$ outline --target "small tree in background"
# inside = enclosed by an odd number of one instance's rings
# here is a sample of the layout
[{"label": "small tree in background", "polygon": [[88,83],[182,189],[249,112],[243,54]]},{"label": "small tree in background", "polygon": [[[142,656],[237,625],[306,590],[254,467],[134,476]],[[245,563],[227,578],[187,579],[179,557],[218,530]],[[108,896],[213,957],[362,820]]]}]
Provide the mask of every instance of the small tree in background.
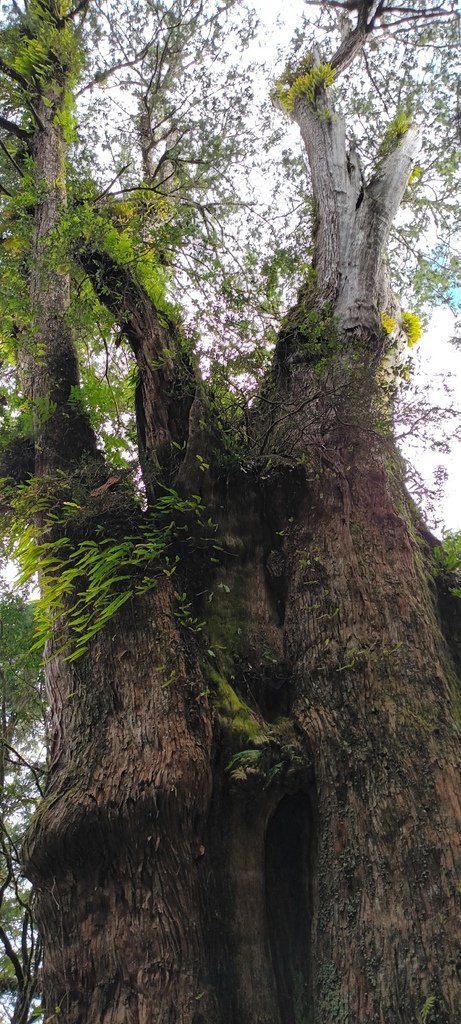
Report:
[{"label": "small tree in background", "polygon": [[20,861],[20,851],[25,831],[32,813],[43,793],[44,759],[44,706],[38,653],[30,653],[34,641],[32,612],[22,599],[5,591],[0,604],[1,658],[0,666],[1,720],[0,747],[0,908],[0,1003],[5,1019],[15,1024],[26,1024],[40,990],[41,943],[37,933],[30,887],[25,880]]}]

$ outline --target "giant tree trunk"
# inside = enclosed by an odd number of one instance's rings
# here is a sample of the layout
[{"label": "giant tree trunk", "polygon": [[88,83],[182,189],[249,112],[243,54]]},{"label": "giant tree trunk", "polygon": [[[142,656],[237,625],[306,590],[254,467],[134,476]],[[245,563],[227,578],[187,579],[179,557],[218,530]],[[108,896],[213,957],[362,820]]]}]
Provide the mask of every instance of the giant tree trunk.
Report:
[{"label": "giant tree trunk", "polygon": [[[47,1020],[59,1013],[66,1024],[416,1024],[430,995],[438,1024],[455,1024],[461,1012],[457,955],[461,800],[456,719],[460,677],[444,638],[432,575],[431,555],[418,534],[418,520],[407,498],[376,382],[387,342],[379,322],[384,290],[384,246],[411,164],[412,132],[364,189],[355,157],[347,152],[340,122],[323,116],[329,100],[320,89],[313,104],[299,98],[295,111],[308,146],[318,215],[315,289],[306,290],[283,326],[271,373],[252,421],[252,464],[223,467],[217,434],[188,366],[182,402],[175,403],[175,366],[161,352],[176,345],[141,286],[101,254],[83,251],[80,260],[110,309],[122,319],[140,371],[136,412],[141,461],[152,508],[163,485],[187,495],[199,492],[218,529],[212,542],[192,532],[178,549],[181,560],[176,575],[159,572],[155,589],[129,602],[89,644],[86,655],[71,664],[50,648],[47,669],[53,731],[49,790],[31,828],[24,860],[36,889],[45,946],[43,985]],[[65,322],[66,279],[32,279],[46,370],[38,374],[39,398],[52,396],[52,417],[36,424],[37,472],[45,477],[56,465],[69,469],[68,447],[59,442],[59,423],[68,425],[70,389],[76,386],[75,350]],[[117,537],[143,518],[131,498],[118,504],[111,491],[89,487],[86,530],[108,524]],[[52,229],[64,200],[50,189],[37,212],[37,252],[48,205]],[[45,138],[59,164],[59,133],[39,129],[36,136],[37,165],[46,176]],[[93,437],[76,422],[74,460],[95,458]],[[205,622],[201,633],[178,614],[178,592],[192,603],[193,620]],[[55,360],[61,337],[66,361]]]},{"label": "giant tree trunk", "polygon": [[[455,1024],[460,1012],[456,951],[460,927],[456,875],[460,841],[459,735],[455,725],[456,674],[443,638],[425,557],[399,477],[385,467],[393,457],[388,443],[365,429],[351,400],[348,426],[324,434],[322,457],[307,444],[308,467],[281,458],[258,479],[239,474],[214,484],[213,494],[225,554],[215,577],[188,583],[199,614],[213,592],[206,630],[211,657],[190,639],[175,624],[170,584],[122,611],[75,668],[57,662],[49,672],[60,731],[48,794],[30,837],[29,868],[38,888],[46,951],[44,973],[47,1006],[60,1005],[66,1022],[238,1022],[249,1024],[415,1021],[428,995],[436,996],[438,1022]],[[307,371],[297,367],[298,385]]]}]

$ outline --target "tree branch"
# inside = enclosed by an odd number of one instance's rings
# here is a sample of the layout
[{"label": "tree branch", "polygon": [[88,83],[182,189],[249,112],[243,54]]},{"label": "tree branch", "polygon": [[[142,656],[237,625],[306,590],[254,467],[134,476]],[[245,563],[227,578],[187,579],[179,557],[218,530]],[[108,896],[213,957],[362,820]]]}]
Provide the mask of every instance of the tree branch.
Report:
[{"label": "tree branch", "polygon": [[[38,126],[43,130],[45,130],[45,126],[28,94],[30,86],[26,79],[19,73],[8,65],[4,61],[0,60],[0,72],[4,73],[6,77],[13,81],[20,86],[24,93],[24,104],[31,112]],[[30,134],[26,133],[26,139],[30,139]],[[15,130],[13,134],[19,134]]]},{"label": "tree branch", "polygon": [[29,84],[25,78],[21,74],[4,62],[5,61],[0,60],[0,72],[2,72],[12,81],[21,86],[23,90],[27,91],[29,87]]},{"label": "tree branch", "polygon": [[[124,173],[126,171],[133,165],[131,161],[124,165],[102,192],[97,195],[93,200],[94,205],[95,204],[101,201],[104,197],[110,193],[113,186],[121,177]],[[119,192],[126,191],[124,190],[119,190]]]},{"label": "tree branch", "polygon": [[130,67],[134,67],[145,58],[152,44],[151,40],[132,58],[119,61],[107,68],[100,71],[96,72],[92,79],[79,90],[76,94],[77,98],[81,96],[85,91],[91,88],[95,85],[100,85],[106,82],[110,76],[118,71],[123,70]]},{"label": "tree branch", "polygon": [[40,769],[33,765],[15,748],[5,741],[3,738],[0,742],[8,751],[8,752],[16,757],[18,762],[28,769],[32,773],[38,790],[42,798],[44,794],[40,780]]},{"label": "tree branch", "polygon": [[89,6],[90,0],[79,0],[81,1],[65,15],[62,19],[63,23],[74,19],[81,13],[83,13],[83,17],[85,17],[87,10]]},{"label": "tree branch", "polygon": [[0,907],[1,907],[5,893],[10,885],[13,876],[10,864],[9,865],[8,860],[6,857],[7,863],[7,873],[0,887]]},{"label": "tree branch", "polygon": [[366,39],[367,33],[365,28],[357,26],[343,39],[339,47],[331,59],[330,64],[338,76],[351,64],[354,59],[362,50]]},{"label": "tree branch", "polygon": [[[443,5],[431,10],[415,9],[406,5],[391,4],[384,0],[336,0],[328,0],[325,6],[343,12],[339,16],[345,26],[350,25],[350,29],[345,35],[336,51],[330,60],[331,65],[339,76],[362,50],[368,36],[378,29],[387,29],[392,26],[419,21],[429,21],[439,17],[448,17],[453,15],[454,11],[447,10]],[[357,15],[354,28],[348,16],[354,13]],[[305,0],[305,3],[317,6],[317,0]],[[380,26],[381,19],[385,19]]]},{"label": "tree branch", "polygon": [[0,115],[0,128],[7,132],[9,134],[14,136],[20,140],[26,142],[30,142],[30,133],[25,129],[24,129]]},{"label": "tree branch", "polygon": [[370,64],[367,55],[365,47],[363,54],[365,67],[366,71],[371,83],[377,94],[382,104],[383,108],[389,117],[389,113],[388,106],[386,100],[377,83],[371,70]]},{"label": "tree branch", "polygon": [[[100,300],[116,319],[130,344],[136,359],[139,371],[139,383],[136,390],[135,404],[140,462],[149,501],[155,500],[157,480],[165,480],[165,469],[171,461],[172,442],[182,444],[189,437],[189,413],[197,384],[192,369],[185,358],[180,354],[177,342],[178,334],[176,325],[165,310],[159,311],[130,268],[116,263],[108,254],[82,247],[78,254],[79,263],[87,274]],[[182,372],[190,375],[190,393],[186,387],[186,401],[180,404],[174,397],[174,383],[176,372],[176,355],[181,360]]]},{"label": "tree branch", "polygon": [[24,984],[24,975],[20,961],[13,947],[7,934],[1,926],[0,929],[0,939],[2,942],[4,947],[5,953],[11,962],[13,966],[19,987],[22,988]]},{"label": "tree branch", "polygon": [[407,130],[396,148],[392,150],[384,160],[367,187],[368,200],[380,206],[382,216],[386,218],[390,226],[400,206],[411,169],[420,148],[420,130],[412,124]]},{"label": "tree branch", "polygon": [[9,151],[7,147],[0,138],[0,147],[17,172],[19,173],[20,177],[23,177],[23,172],[17,162]]}]

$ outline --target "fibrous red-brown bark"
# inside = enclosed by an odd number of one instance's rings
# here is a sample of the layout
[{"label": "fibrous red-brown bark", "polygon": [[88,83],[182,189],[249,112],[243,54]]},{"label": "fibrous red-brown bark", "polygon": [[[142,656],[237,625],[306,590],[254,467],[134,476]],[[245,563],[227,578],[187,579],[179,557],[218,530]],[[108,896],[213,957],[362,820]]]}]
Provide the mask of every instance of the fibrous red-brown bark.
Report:
[{"label": "fibrous red-brown bark", "polygon": [[[348,409],[348,426],[330,431],[324,422],[321,477],[307,485],[296,517],[284,530],[285,570],[289,582],[284,618],[285,649],[293,682],[293,717],[311,754],[315,779],[314,800],[315,864],[312,877],[311,981],[313,989],[312,1011],[315,1022],[370,1020],[416,1021],[428,995],[434,995],[438,1019],[454,1023],[460,1011],[459,968],[455,951],[459,942],[459,907],[454,880],[461,851],[460,835],[459,732],[456,724],[460,682],[442,637],[432,583],[424,561],[424,550],[402,488],[389,468],[387,442],[368,431],[352,397],[342,408],[342,418]],[[306,395],[306,369],[298,368]]]},{"label": "fibrous red-brown bark", "polygon": [[[384,247],[395,204],[409,172],[413,135],[409,133],[360,198],[359,167],[345,146],[340,122],[318,116],[329,107],[323,92],[313,105],[298,99],[296,108],[311,160],[319,223],[316,241],[317,291],[302,298],[284,325],[263,400],[251,416],[253,465],[223,470],[214,424],[204,427],[190,367],[179,411],[174,400],[170,336],[145,292],[104,254],[83,252],[80,261],[123,326],[140,368],[137,411],[141,461],[151,506],[162,484],[200,494],[218,528],[219,555],[189,538],[176,576],[159,575],[155,589],[125,605],[76,663],[50,653],[47,674],[52,726],[52,761],[48,794],[32,825],[24,859],[36,889],[45,946],[43,989],[48,1020],[59,1011],[66,1024],[378,1024],[415,1024],[428,997],[434,996],[438,1024],[455,1024],[460,1014],[457,910],[461,804],[455,706],[461,680],[443,636],[429,570],[430,554],[418,541],[418,521],[406,496],[389,438],[378,431],[376,373],[386,342],[379,325]],[[69,464],[58,435],[70,412],[69,393],[76,382],[75,351],[65,321],[68,279],[55,273],[47,287],[42,271],[32,281],[46,371],[37,360],[38,397],[53,399],[53,417],[37,423],[38,474]],[[46,200],[51,231],[64,200],[56,185],[62,139],[49,125],[37,129],[35,149],[39,175],[56,162]],[[132,529],[128,508],[92,491],[94,526],[114,515],[113,530]],[[175,589],[184,587],[204,634],[191,633],[177,618]],[[308,312],[324,315],[325,347],[309,336]],[[94,458],[94,440],[75,424],[80,449]],[[36,223],[38,256],[46,210],[39,206]],[[197,436],[208,472],[196,468]]]},{"label": "fibrous red-brown bark", "polygon": [[[67,1021],[254,1022],[416,1021],[427,996],[435,995],[439,1021],[455,1024],[460,1009],[456,943],[459,937],[456,879],[460,850],[459,736],[455,723],[455,689],[460,684],[442,637],[434,594],[424,571],[424,554],[398,483],[385,468],[381,441],[363,430],[363,420],[341,435],[324,433],[325,452],[306,447],[316,473],[283,462],[267,472],[262,486],[237,475],[232,486],[215,485],[227,554],[212,587],[220,584],[207,627],[214,665],[202,649],[205,677],[198,667],[193,643],[175,626],[168,584],[121,615],[76,667],[54,669],[55,705],[62,732],[48,798],[39,814],[28,866],[37,882],[46,941],[45,992],[62,1007]],[[233,753],[250,748],[260,756],[232,778],[226,768]],[[245,721],[229,704],[223,681],[246,702]]]}]

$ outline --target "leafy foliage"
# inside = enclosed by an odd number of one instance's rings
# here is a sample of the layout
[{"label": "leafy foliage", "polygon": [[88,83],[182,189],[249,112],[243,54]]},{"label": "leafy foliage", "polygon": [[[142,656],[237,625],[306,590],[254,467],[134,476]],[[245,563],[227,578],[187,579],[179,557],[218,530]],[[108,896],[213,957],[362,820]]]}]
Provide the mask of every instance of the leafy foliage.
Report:
[{"label": "leafy foliage", "polygon": [[392,334],[397,327],[397,321],[387,313],[383,312],[381,314],[381,324],[383,328],[387,334]]},{"label": "leafy foliage", "polygon": [[[104,197],[96,200],[100,210],[107,203],[109,217],[125,206],[126,230],[139,246],[137,256],[152,250],[163,267],[174,266],[175,274],[168,277],[168,290],[182,296],[188,288],[187,316],[203,330],[204,314],[212,312],[217,290],[229,272],[237,272],[243,248],[239,237],[249,243],[249,221],[257,232],[263,206],[255,200],[239,167],[260,161],[260,132],[250,64],[243,51],[255,32],[254,14],[243,4],[228,0],[223,4],[194,2],[188,5],[152,0],[144,4],[144,17],[139,14],[139,4],[130,0],[114,14],[109,10],[105,19],[95,18],[86,25],[88,66],[83,77],[80,102],[81,136],[77,158]],[[86,140],[99,136],[103,139],[99,158]],[[126,39],[130,39],[133,60],[126,61]],[[248,110],[254,111],[253,124],[246,117]]]},{"label": "leafy foliage", "polygon": [[229,774],[231,781],[246,781],[248,769],[250,771],[256,767],[261,758],[261,749],[255,749],[247,749],[234,754],[226,766],[226,770]]},{"label": "leafy foliage", "polygon": [[[249,244],[249,219],[253,218],[254,236],[261,236],[263,204],[256,203],[238,166],[258,151],[255,124],[245,123],[247,108],[255,109],[249,64],[238,57],[255,32],[254,16],[241,3],[236,17],[233,0],[222,4],[193,2],[189,5],[146,0],[141,16],[139,2],[128,0],[116,13],[83,11],[81,17],[60,22],[39,6],[11,12],[4,26],[5,68],[27,59],[32,68],[35,49],[35,69],[25,89],[0,70],[0,87],[11,96],[11,119],[28,136],[34,132],[34,116],[29,107],[29,94],[35,110],[45,81],[54,81],[59,102],[55,117],[59,124],[78,77],[78,134],[72,139],[73,113],[64,132],[73,146],[68,183],[68,206],[49,242],[48,264],[58,272],[71,271],[74,285],[69,316],[84,366],[89,349],[104,361],[105,351],[122,337],[119,323],[107,324],[107,313],[72,258],[83,244],[99,246],[132,272],[167,319],[178,319],[177,300],[189,288],[185,313],[195,333],[199,325],[209,344],[211,323],[223,317],[219,297],[226,292],[226,332],[240,346],[243,332],[253,341],[256,321],[243,315],[236,291],[228,288],[230,277],[237,277],[242,244],[232,245],[231,234]],[[0,220],[3,243],[0,251],[5,319],[2,346],[13,361],[20,335],[26,330],[33,345],[34,327],[28,300],[28,265],[33,210],[40,197],[27,141],[8,135],[0,159]],[[245,289],[252,303],[261,301],[257,327],[260,340],[271,334],[278,310],[274,290],[269,304],[260,295],[265,282],[264,257],[254,260],[251,286]],[[112,414],[101,419],[100,435],[111,449],[125,411],[124,403],[114,399],[118,386],[115,363],[111,358],[109,406]],[[127,37],[135,57],[126,57]],[[94,327],[104,324],[99,340]],[[125,427],[121,432],[131,450]]]},{"label": "leafy foliage", "polygon": [[432,994],[427,997],[423,1005],[419,1015],[420,1017],[421,1024],[427,1024],[430,1018],[431,1013],[436,1003],[436,997]]},{"label": "leafy foliage", "polygon": [[[37,316],[27,288],[34,257],[34,218],[50,189],[37,179],[33,141],[46,117],[68,150],[67,203],[43,245],[46,276],[70,280],[71,301],[63,319],[75,339],[83,388],[74,383],[66,397],[66,415],[81,402],[112,465],[133,468],[137,456],[133,409],[139,373],[125,343],[127,325],[123,316],[123,282],[135,281],[149,297],[159,326],[176,326],[184,317],[192,326],[191,337],[203,345],[213,385],[212,413],[221,437],[220,459],[227,465],[248,455],[247,409],[249,391],[263,375],[282,312],[307,271],[315,228],[315,207],[301,178],[303,164],[282,151],[279,162],[291,185],[286,202],[280,198],[279,179],[261,195],[283,133],[274,111],[260,111],[250,64],[241,56],[255,29],[254,17],[241,3],[192,0],[129,0],[117,5],[77,4],[73,12],[47,0],[31,0],[22,8],[16,2],[3,18],[0,45],[1,136],[0,157],[0,270],[2,275],[1,380],[2,437],[29,443],[36,428],[53,418],[56,402],[52,394],[23,395],[29,361],[42,372],[48,354],[37,340]],[[57,495],[36,488],[32,467],[26,466],[27,487],[15,488],[16,552],[23,562],[23,582],[40,576],[41,596],[35,603],[38,630],[32,640],[30,610],[8,598],[2,611],[14,651],[4,646],[2,669],[3,704],[2,895],[8,928],[4,928],[0,972],[29,982],[19,990],[30,1008],[39,956],[30,893],[20,873],[18,850],[27,815],[41,788],[43,752],[39,727],[42,711],[37,661],[39,647],[54,635],[68,659],[79,658],[122,606],[156,586],[160,577],[179,576],[180,545],[213,530],[198,493],[186,498],[167,484],[148,513],[142,512],[139,497],[130,492],[130,524],[108,503],[103,524],[74,491]],[[421,304],[447,294],[459,273],[459,258],[451,245],[456,230],[454,133],[456,102],[452,76],[457,27],[454,20],[416,21],[402,35],[392,6],[381,3],[385,16],[363,54],[361,76],[348,74],[337,104],[351,116],[365,175],[400,142],[423,97],[428,124],[420,167],[407,184],[407,217],[398,225],[392,259],[404,282],[409,266],[415,297]],[[317,24],[306,25],[295,41],[293,58],[276,91],[282,108],[292,113],[299,95],[311,102],[338,77],[330,59],[341,34],[337,8],[349,17],[353,4],[319,4]],[[322,371],[341,343],[330,311],[307,310],[300,321],[283,323],[287,337],[297,331],[302,356]],[[120,316],[107,311],[103,291],[90,282],[80,257],[83,250],[107,254],[119,271]],[[246,736],[249,718],[240,698],[221,681],[221,711]],[[176,621],[193,634],[202,631],[186,589],[179,584],[174,596]],[[227,767],[234,779],[245,777],[260,757],[259,750],[240,750]],[[451,572],[459,569],[459,540],[449,540],[439,558]],[[416,343],[420,326],[415,313],[402,314],[409,345]],[[145,367],[161,378],[168,351]],[[192,453],[196,470],[205,476],[209,466],[202,454]],[[382,326],[391,333],[397,324],[384,312]],[[314,44],[322,50],[322,63],[313,60]],[[299,62],[299,51],[308,41],[309,55]],[[377,129],[370,140],[370,121]]]},{"label": "leafy foliage", "polygon": [[[459,575],[461,574],[461,534],[447,531],[444,536],[442,545],[437,548],[435,552],[438,561],[445,571]],[[456,596],[461,598],[461,585],[450,588],[452,593]]]},{"label": "leafy foliage", "polygon": [[21,843],[30,817],[42,794],[44,775],[44,703],[38,653],[33,651],[33,617],[30,605],[21,597],[3,589],[0,601],[0,693],[1,711],[0,736],[0,1005],[9,1019],[10,1011],[18,1021],[27,1019],[36,996],[41,956],[41,946],[34,920],[33,894],[23,875],[20,860]]},{"label": "leafy foliage", "polygon": [[[421,318],[415,313],[408,311],[402,311],[400,318],[400,325],[402,330],[406,336],[408,346],[413,347],[420,340],[423,329]],[[396,331],[399,326],[396,319],[385,312],[382,312],[380,318],[382,326],[386,333],[391,335]]]}]

